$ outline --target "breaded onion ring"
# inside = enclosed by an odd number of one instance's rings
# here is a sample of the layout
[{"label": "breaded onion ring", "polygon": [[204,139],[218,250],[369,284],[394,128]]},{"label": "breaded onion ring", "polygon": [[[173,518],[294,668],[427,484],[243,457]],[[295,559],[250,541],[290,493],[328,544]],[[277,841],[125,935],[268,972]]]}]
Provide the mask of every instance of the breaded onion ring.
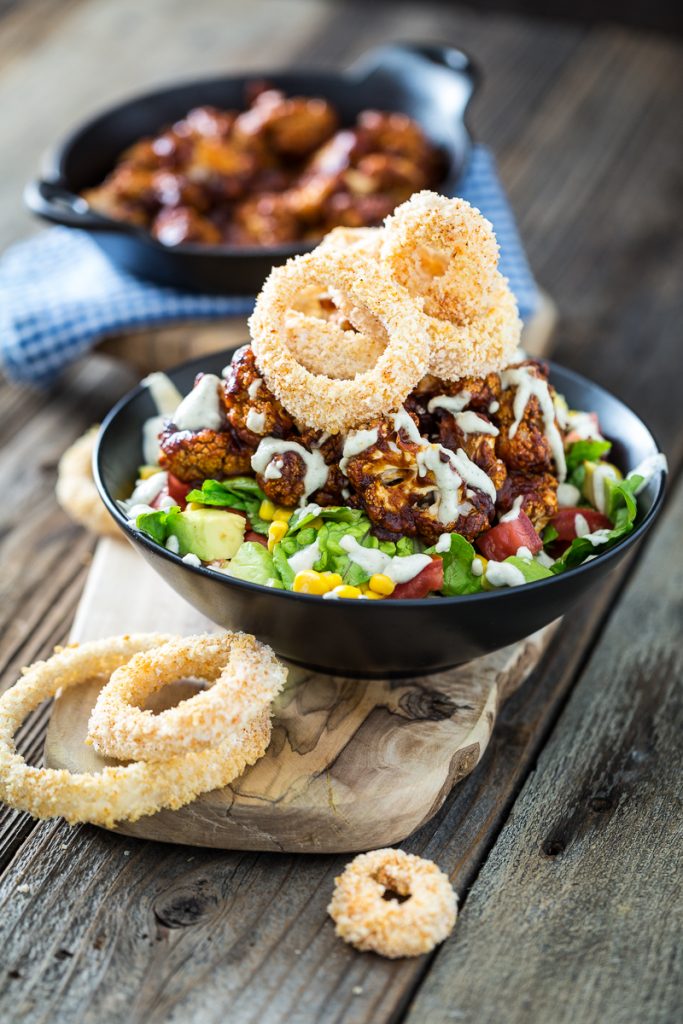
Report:
[{"label": "breaded onion ring", "polygon": [[430,191],[421,191],[402,204],[386,219],[382,237],[381,258],[391,276],[412,294],[423,297],[425,313],[440,319],[458,322],[471,319],[478,314],[497,270],[499,250],[492,225],[478,210],[462,199],[445,197]]},{"label": "breaded onion ring", "polygon": [[99,427],[93,426],[64,452],[58,464],[58,477],[56,487],[56,495],[58,502],[71,519],[100,535],[106,536],[121,537],[120,532],[109,514],[98,493],[92,476],[92,458]]},{"label": "breaded onion ring", "polygon": [[[430,861],[397,849],[389,848],[358,855],[335,881],[335,888],[328,910],[336,925],[336,934],[361,951],[372,951],[389,958],[416,956],[429,952],[449,935],[455,924],[457,913],[457,897],[446,874]],[[386,897],[396,894],[400,899]]]},{"label": "breaded onion ring", "polygon": [[317,248],[317,252],[325,252],[333,250],[345,250],[352,249],[365,255],[375,257],[379,256],[383,240],[383,230],[379,228],[368,227],[352,228],[340,226],[333,229],[324,236]]},{"label": "breaded onion ring", "polygon": [[287,310],[285,322],[286,342],[288,347],[302,365],[312,373],[339,380],[352,379],[356,374],[368,371],[375,365],[386,347],[387,341],[386,337],[341,328],[338,324],[295,310]]},{"label": "breaded onion ring", "polygon": [[164,762],[139,763],[105,768],[99,773],[72,774],[65,769],[43,769],[29,766],[16,751],[13,737],[28,714],[57,691],[99,677],[104,678],[139,651],[152,648],[166,641],[167,637],[147,634],[101,640],[59,650],[49,660],[38,662],[24,671],[23,677],[0,697],[0,798],[9,805],[39,818],[63,817],[72,825],[83,821],[112,828],[119,821],[133,821],[164,808],[176,809],[192,801],[201,793],[226,786],[265,753],[271,734],[270,715],[266,712],[237,735],[214,749],[171,758]]},{"label": "breaded onion ring", "polygon": [[[405,290],[395,285],[366,257],[354,254],[353,259],[341,259],[336,251],[322,253],[318,251],[294,258],[271,272],[258,298],[250,323],[254,352],[260,369],[269,387],[294,418],[310,427],[336,433],[361,425],[381,413],[398,409],[426,371],[429,353],[428,321]],[[331,285],[348,295],[349,300],[379,320],[390,338],[375,366],[349,380],[337,380],[307,370],[289,349],[283,335],[287,311],[293,307],[296,294],[312,284],[325,288]]]},{"label": "breaded onion ring", "polygon": [[[267,710],[286,682],[287,671],[278,661],[270,648],[249,635],[241,633],[226,633],[219,635],[208,634],[175,639],[159,648],[141,652],[115,671],[99,695],[90,717],[88,737],[99,754],[125,760],[164,760],[171,756],[218,745]],[[188,676],[214,681],[211,687],[158,714],[141,708],[147,697],[169,683]]]}]

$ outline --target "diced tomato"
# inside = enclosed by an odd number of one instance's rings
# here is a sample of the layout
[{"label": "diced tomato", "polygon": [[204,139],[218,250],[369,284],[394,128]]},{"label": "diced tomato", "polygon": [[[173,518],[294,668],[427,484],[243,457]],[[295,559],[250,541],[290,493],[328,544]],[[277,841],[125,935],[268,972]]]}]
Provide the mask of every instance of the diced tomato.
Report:
[{"label": "diced tomato", "polygon": [[576,538],[576,518],[579,514],[584,518],[591,532],[600,529],[609,529],[612,525],[611,521],[603,514],[591,508],[571,507],[564,507],[559,509],[549,524],[557,530],[556,542],[570,542]]},{"label": "diced tomato", "polygon": [[520,547],[525,547],[534,555],[542,549],[542,540],[525,512],[520,510],[517,518],[502,522],[478,537],[475,542],[478,549],[488,560],[501,561],[508,557],[515,555]]},{"label": "diced tomato", "polygon": [[433,555],[432,561],[411,580],[397,585],[390,598],[394,599],[423,598],[432,592],[441,590],[444,582],[443,565],[442,558]]},{"label": "diced tomato", "polygon": [[244,536],[245,542],[250,542],[259,543],[263,546],[267,548],[268,544],[267,538],[263,535],[251,530],[247,530]]},{"label": "diced tomato", "polygon": [[173,500],[183,509],[185,508],[187,495],[192,488],[191,485],[180,480],[169,471],[167,485],[168,493]]},{"label": "diced tomato", "polygon": [[[581,431],[577,430],[570,430],[565,437],[565,446],[580,440],[585,440],[585,430]],[[594,437],[598,438],[601,436],[598,415],[594,412],[588,412],[583,414],[584,418],[590,420],[594,425]]]}]

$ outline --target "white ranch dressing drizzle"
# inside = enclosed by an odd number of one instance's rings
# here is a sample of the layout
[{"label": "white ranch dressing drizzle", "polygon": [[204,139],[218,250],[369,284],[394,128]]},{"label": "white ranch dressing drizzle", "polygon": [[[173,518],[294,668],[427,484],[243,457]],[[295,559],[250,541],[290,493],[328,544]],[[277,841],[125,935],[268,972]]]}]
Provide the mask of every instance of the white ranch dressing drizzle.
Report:
[{"label": "white ranch dressing drizzle", "polygon": [[545,552],[546,551],[540,550],[535,557],[535,561],[536,561],[541,565],[547,568],[551,567],[554,563],[556,561]]},{"label": "white ranch dressing drizzle", "polygon": [[499,523],[511,522],[519,518],[523,501],[523,496],[519,495],[514,500],[511,509],[503,515],[499,517]]},{"label": "white ranch dressing drizzle", "polygon": [[166,471],[160,471],[144,479],[137,482],[133,492],[126,501],[120,502],[120,507],[128,513],[137,505],[150,506],[166,486],[168,477]]},{"label": "white ranch dressing drizzle", "polygon": [[532,553],[528,547],[524,546],[520,546],[516,552],[516,557],[517,557],[526,561],[532,561],[533,557]]},{"label": "white ranch dressing drizzle", "polygon": [[299,572],[312,569],[314,565],[320,558],[320,550],[317,537],[312,543],[296,552],[287,560],[290,567],[295,574]]},{"label": "white ranch dressing drizzle", "polygon": [[498,562],[489,560],[486,567],[485,576],[486,580],[494,586],[507,586],[512,587],[522,585],[526,582],[525,578],[520,569],[511,563],[503,562]]},{"label": "white ranch dressing drizzle", "polygon": [[171,553],[178,554],[180,549],[180,543],[178,537],[172,534],[167,539],[165,545],[166,549],[170,551]]},{"label": "white ranch dressing drizzle", "polygon": [[465,409],[471,400],[471,393],[467,391],[463,391],[455,396],[440,395],[433,398],[428,402],[427,411],[431,413],[438,408],[442,408],[453,414],[458,413]]},{"label": "white ranch dressing drizzle", "polygon": [[264,433],[266,422],[266,416],[264,412],[258,412],[253,409],[249,409],[246,417],[245,424],[247,428],[254,433],[260,435]]},{"label": "white ranch dressing drizzle", "polygon": [[627,474],[627,479],[637,475],[644,478],[642,483],[635,492],[637,496],[647,485],[654,475],[661,471],[668,472],[668,465],[666,457],[664,453],[658,452],[648,456],[635,468]]},{"label": "white ranch dressing drizzle", "polygon": [[364,429],[352,431],[346,437],[343,445],[342,458],[339,464],[341,472],[345,474],[349,460],[378,442],[378,428],[365,430]]},{"label": "white ranch dressing drizzle", "polygon": [[249,385],[247,390],[250,400],[255,400],[261,387],[262,383],[262,378],[255,378]]},{"label": "white ranch dressing drizzle", "polygon": [[603,514],[607,511],[608,497],[606,479],[618,480],[618,474],[615,468],[609,464],[598,464],[593,471],[591,480],[593,492],[593,497],[596,508]]},{"label": "white ranch dressing drizzle", "polygon": [[406,556],[390,556],[378,549],[363,547],[352,535],[345,535],[340,539],[339,544],[347,553],[351,561],[359,566],[370,575],[381,573],[387,576],[398,584],[407,582],[419,574],[431,561],[431,556],[424,554],[417,554]]},{"label": "white ranch dressing drizzle", "polygon": [[580,499],[581,493],[579,489],[572,484],[568,483],[563,483],[558,485],[557,494],[558,503],[559,507],[575,507]]},{"label": "white ranch dressing drizzle", "polygon": [[606,543],[610,538],[610,530],[606,529],[601,529],[591,532],[589,527],[584,517],[580,514],[575,517],[575,530],[577,537],[589,541],[593,547]]},{"label": "white ranch dressing drizzle", "polygon": [[263,475],[265,480],[273,480],[282,478],[282,472],[278,464],[279,459],[275,458],[267,465]]},{"label": "white ranch dressing drizzle", "polygon": [[451,533],[442,533],[439,538],[434,548],[436,553],[444,553],[450,550],[451,542]]},{"label": "white ranch dressing drizzle", "polygon": [[145,377],[140,383],[148,389],[157,410],[157,415],[149,418],[143,423],[142,432],[143,461],[149,465],[156,465],[159,461],[160,451],[158,438],[164,426],[164,420],[173,413],[183,398],[179,391],[167,375],[161,372],[154,372]]},{"label": "white ranch dressing drizzle", "polygon": [[471,570],[472,574],[476,577],[480,577],[483,573],[484,569],[484,565],[482,560],[479,556],[475,556],[472,561],[471,566]]},{"label": "white ranch dressing drizzle", "polygon": [[488,406],[488,410],[489,414],[493,414],[497,412],[500,408],[500,404],[497,400],[493,400]]},{"label": "white ranch dressing drizzle", "polygon": [[566,479],[566,464],[562,438],[555,421],[555,407],[546,381],[536,377],[526,367],[520,367],[501,371],[501,383],[504,390],[514,386],[516,390],[513,405],[514,421],[509,430],[509,438],[514,437],[523,417],[527,404],[532,396],[537,398],[543,416],[545,432],[557,470],[557,475],[560,482]]},{"label": "white ranch dressing drizzle", "polygon": [[499,430],[491,423],[475,412],[471,411],[466,411],[454,414],[454,418],[457,425],[464,434],[486,434],[494,437],[499,435]]},{"label": "white ranch dressing drizzle", "polygon": [[423,477],[429,470],[434,475],[439,493],[438,505],[436,515],[439,522],[446,523],[454,521],[462,513],[459,506],[460,488],[464,482],[477,488],[487,494],[495,502],[496,493],[492,482],[485,473],[470,460],[462,449],[458,449],[455,453],[439,444],[430,444],[423,447],[417,455],[418,473]]},{"label": "white ranch dressing drizzle", "polygon": [[[293,452],[300,456],[305,466],[304,484],[303,504],[308,496],[325,485],[328,475],[328,468],[320,452],[316,450],[310,452],[301,445],[294,441],[288,441],[267,437],[262,440],[251,459],[251,466],[255,473],[263,473],[265,478],[265,472],[274,455]],[[277,477],[271,476],[267,479],[272,479]]]},{"label": "white ranch dressing drizzle", "polygon": [[202,565],[201,561],[197,555],[190,552],[183,556],[181,560],[185,563],[192,566],[196,567],[200,567]]},{"label": "white ranch dressing drizzle", "polygon": [[424,439],[421,435],[417,426],[412,418],[404,408],[402,408],[392,416],[394,428],[397,433],[401,430],[407,435],[410,441],[418,445],[424,445]]},{"label": "white ranch dressing drizzle", "polygon": [[595,417],[585,411],[567,410],[564,414],[564,423],[558,418],[561,426],[571,432],[575,433],[579,439],[583,439],[602,440],[603,438],[595,422]]},{"label": "white ranch dressing drizzle", "polygon": [[205,374],[191,391],[181,402],[170,418],[179,431],[185,430],[195,432],[205,429],[219,430],[223,424],[223,415],[218,390],[220,386],[220,379],[214,374]]}]

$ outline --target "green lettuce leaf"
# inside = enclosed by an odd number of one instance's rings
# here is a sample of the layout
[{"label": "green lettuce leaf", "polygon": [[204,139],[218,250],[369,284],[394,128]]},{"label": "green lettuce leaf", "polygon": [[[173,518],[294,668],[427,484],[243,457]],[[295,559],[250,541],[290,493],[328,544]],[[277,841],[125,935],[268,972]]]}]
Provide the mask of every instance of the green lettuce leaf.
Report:
[{"label": "green lettuce leaf", "polygon": [[206,505],[233,508],[247,513],[252,530],[267,536],[269,523],[261,518],[259,514],[261,503],[266,497],[254,478],[246,477],[234,477],[221,481],[210,479],[204,480],[201,489],[192,489],[185,500]]},{"label": "green lettuce leaf", "polygon": [[268,585],[283,588],[282,584],[271,553],[261,544],[257,542],[244,542],[237,551],[225,570],[227,574],[236,578],[263,585]]},{"label": "green lettuce leaf", "polygon": [[604,440],[585,439],[573,442],[568,448],[566,452],[567,473],[570,474],[585,461],[597,461],[611,449],[611,442]]},{"label": "green lettuce leaf", "polygon": [[179,515],[181,511],[178,506],[173,506],[167,509],[141,513],[136,519],[136,527],[152,539],[159,544],[164,545],[170,533],[169,526],[173,519]]},{"label": "green lettuce leaf", "polygon": [[437,552],[434,547],[428,548],[425,553],[430,555],[437,554],[442,558],[444,565],[444,584],[441,592],[447,596],[476,593],[482,590],[482,576],[476,576],[472,571],[472,562],[476,555],[475,549],[464,537],[453,532],[450,536],[450,548],[444,552]]},{"label": "green lettuce leaf", "polygon": [[553,573],[550,569],[533,560],[524,559],[517,556],[509,556],[504,561],[513,565],[523,573],[526,582],[533,582],[542,579],[551,577]]},{"label": "green lettuce leaf", "polygon": [[604,542],[595,546],[585,538],[575,538],[563,554],[556,561],[550,570],[555,574],[563,572],[580,564],[590,555],[601,553],[611,547],[625,536],[632,531],[638,511],[635,493],[644,480],[642,476],[635,475],[621,481],[608,479],[606,483],[608,490],[608,516],[613,522],[612,528],[606,532]]},{"label": "green lettuce leaf", "polygon": [[362,511],[346,507],[328,506],[322,507],[314,505],[298,509],[294,512],[289,522],[289,532],[293,533],[310,525],[317,517],[326,522],[356,524],[367,518]]}]

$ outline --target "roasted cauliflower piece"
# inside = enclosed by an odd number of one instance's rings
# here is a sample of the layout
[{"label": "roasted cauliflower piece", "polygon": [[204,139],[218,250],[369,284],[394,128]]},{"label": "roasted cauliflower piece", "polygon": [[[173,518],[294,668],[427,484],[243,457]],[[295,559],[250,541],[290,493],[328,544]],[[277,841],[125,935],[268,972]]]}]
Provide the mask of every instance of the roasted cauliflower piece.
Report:
[{"label": "roasted cauliflower piece", "polygon": [[156,217],[152,224],[151,230],[154,237],[165,245],[173,246],[188,242],[198,242],[215,245],[221,243],[221,234],[218,228],[209,220],[190,207],[182,206],[164,208]]},{"label": "roasted cauliflower piece", "polygon": [[241,443],[229,427],[218,432],[207,428],[196,432],[176,430],[172,423],[162,431],[159,439],[160,449],[160,465],[184,482],[200,482],[206,479],[223,479],[229,476],[250,473],[252,450]]},{"label": "roasted cauliflower piece", "polygon": [[224,370],[223,401],[227,420],[237,437],[245,446],[255,450],[262,436],[281,438],[290,436],[294,431],[294,422],[289,414],[268,388],[258,369],[252,347],[247,345],[236,351],[229,366]]},{"label": "roasted cauliflower piece", "polygon": [[[420,536],[427,544],[435,543],[442,533],[455,531],[472,540],[490,526],[494,505],[487,496],[462,484],[459,488],[458,499],[460,514],[450,522],[443,522],[438,516],[441,499],[440,489],[431,470],[420,476],[417,457],[421,447],[409,438],[403,430],[397,431],[392,421],[383,420],[375,424],[378,434],[378,441],[345,462],[344,472],[353,489],[356,501],[384,536],[395,535]],[[449,459],[441,458],[446,465]]]},{"label": "roasted cauliflower piece", "polygon": [[[256,474],[257,481],[268,498],[278,504],[291,508],[308,500],[321,505],[339,505],[343,500],[342,492],[346,482],[339,468],[339,459],[341,455],[341,440],[338,435],[326,437],[315,431],[298,432],[293,430],[290,437],[284,439],[294,442],[291,449],[275,454],[262,472]],[[296,445],[311,453],[322,469],[327,465],[327,477],[322,486],[312,492],[308,492],[306,487],[307,465]]]},{"label": "roasted cauliflower piece", "polygon": [[528,474],[523,472],[512,470],[508,474],[503,486],[498,495],[497,508],[501,514],[511,510],[515,498],[522,496],[521,509],[526,513],[537,531],[541,531],[554,516],[558,508],[557,492],[558,482],[556,477],[550,472]]},{"label": "roasted cauliflower piece", "polygon": [[286,98],[279,90],[269,89],[260,93],[253,102],[251,108],[237,117],[234,126],[236,138],[260,136],[265,137],[267,144],[275,153],[291,157],[302,157],[310,153],[325,142],[333,133],[337,124],[337,116],[326,100],[297,97]]},{"label": "roasted cauliflower piece", "polygon": [[[530,474],[547,472],[553,468],[553,458],[550,444],[547,438],[542,412],[537,398],[533,395],[529,398],[514,436],[509,435],[515,421],[514,404],[516,389],[510,388],[501,392],[500,399],[500,407],[495,415],[496,422],[500,432],[496,444],[496,451],[510,471],[514,470]],[[533,376],[547,382],[548,370],[541,364],[531,359],[514,365],[516,367],[529,367]],[[554,397],[555,390],[549,385],[550,394]]]}]

